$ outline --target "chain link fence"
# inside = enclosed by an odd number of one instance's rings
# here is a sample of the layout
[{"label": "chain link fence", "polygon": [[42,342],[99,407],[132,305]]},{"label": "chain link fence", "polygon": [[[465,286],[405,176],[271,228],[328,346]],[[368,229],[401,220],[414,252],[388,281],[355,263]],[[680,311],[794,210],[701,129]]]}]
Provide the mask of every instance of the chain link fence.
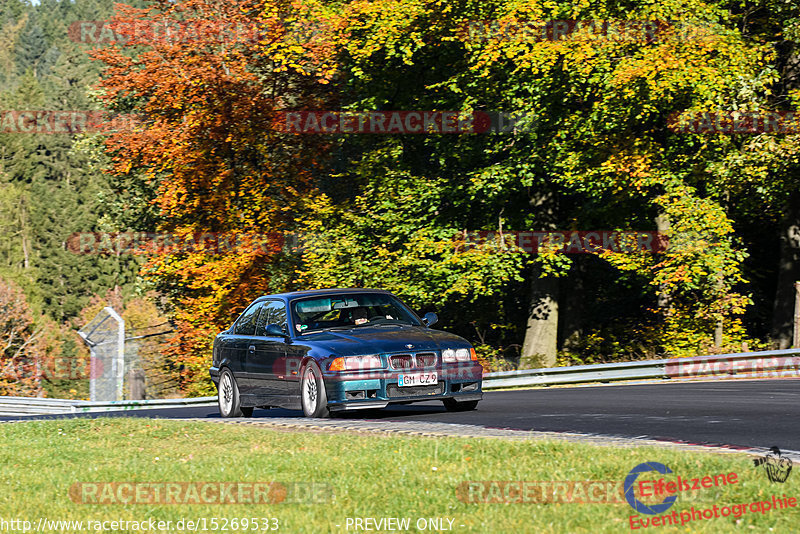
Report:
[{"label": "chain link fence", "polygon": [[179,382],[179,369],[175,369],[164,356],[161,344],[165,335],[172,332],[168,322],[131,329],[128,333],[133,335],[126,337],[125,321],[112,307],[105,307],[88,323],[78,331],[91,352],[90,375],[90,401],[111,401],[180,397]]},{"label": "chain link fence", "polygon": [[123,394],[125,363],[125,322],[112,307],[105,307],[88,323],[78,333],[89,348],[91,354],[90,367],[90,401],[114,401],[123,400]]}]

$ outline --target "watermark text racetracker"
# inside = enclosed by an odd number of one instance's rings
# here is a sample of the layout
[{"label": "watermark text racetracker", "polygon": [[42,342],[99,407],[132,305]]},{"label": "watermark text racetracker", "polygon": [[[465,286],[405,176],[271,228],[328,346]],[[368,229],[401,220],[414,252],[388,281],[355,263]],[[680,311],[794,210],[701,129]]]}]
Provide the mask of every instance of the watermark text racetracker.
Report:
[{"label": "watermark text racetracker", "polygon": [[141,116],[134,114],[116,114],[103,111],[81,110],[0,110],[0,133],[37,134],[65,134],[98,133],[125,130],[129,131],[141,122]]},{"label": "watermark text racetracker", "polygon": [[698,360],[697,358],[675,359],[667,362],[665,368],[665,375],[671,378],[749,378],[772,377],[776,378],[800,376],[800,356],[789,354],[777,354],[773,356],[754,357],[754,354],[744,353],[740,355],[726,355],[704,357]]},{"label": "watermark text racetracker", "polygon": [[32,364],[25,355],[16,355],[5,359],[0,369],[0,379],[13,380],[19,380],[27,378],[39,378],[47,380],[84,380],[103,377],[105,370],[103,360],[95,357],[77,358],[61,356],[50,358],[45,358]]},{"label": "watermark text racetracker", "polygon": [[[179,43],[256,43],[281,37],[289,42],[300,45],[333,37],[341,32],[342,28],[334,22],[321,20],[285,20],[275,17],[258,20],[189,19],[181,20],[167,17],[149,18],[130,20],[86,20],[73,22],[68,29],[68,37],[74,42],[93,45],[114,43],[118,44],[173,45]],[[689,41],[714,37],[714,25],[671,20],[640,20],[608,19],[510,20],[472,20],[458,24],[454,31],[462,41],[471,42],[504,41],[526,42],[561,41],[594,41],[650,43],[670,41]],[[423,39],[440,37],[433,34],[423,35]]]},{"label": "watermark text racetracker", "polygon": [[[572,504],[624,504],[628,502],[621,480],[577,480],[507,481],[491,480],[489,481],[468,481],[460,483],[456,488],[457,498],[463,502],[473,504],[532,504],[549,503]],[[713,500],[715,493],[700,492],[701,479],[679,479],[667,482],[663,479],[638,481],[639,495],[649,497],[675,493],[677,487],[681,488],[681,501],[686,502],[699,502],[705,500]]]},{"label": "watermark text racetracker", "polygon": [[586,480],[582,481],[570,480],[547,480],[545,481],[468,481],[460,483],[456,489],[457,498],[463,502],[473,504],[513,504],[540,503],[586,503],[590,504],[607,503],[626,503],[622,487],[622,482],[617,480]]},{"label": "watermark text racetracker", "polygon": [[258,249],[266,253],[279,251],[285,247],[295,248],[299,246],[298,238],[293,234],[277,232],[254,233],[242,232],[196,232],[192,233],[142,232],[130,231],[128,232],[80,232],[72,234],[66,241],[65,249],[77,254],[103,254],[110,255],[133,254],[159,254],[193,252],[204,252],[210,254],[224,254],[228,252]]},{"label": "watermark text racetracker", "polygon": [[158,19],[141,19],[124,22],[107,20],[87,20],[73,22],[68,29],[68,37],[74,42],[88,44],[109,44],[113,43],[124,44],[131,42],[153,44],[168,44],[215,41],[232,43],[247,42],[255,43],[264,38],[263,30],[258,24],[208,19],[184,20]]},{"label": "watermark text racetracker", "polygon": [[[99,254],[110,255],[133,254],[160,254],[198,252],[214,255],[236,251],[259,250],[265,253],[272,253],[280,251],[296,253],[304,250],[308,242],[314,239],[313,235],[288,232],[249,233],[245,232],[211,232],[167,233],[130,231],[126,232],[80,232],[71,235],[65,242],[65,249],[77,254]],[[652,252],[657,253],[666,251],[670,241],[664,234],[657,232],[607,231],[483,231],[459,232],[453,236],[453,246],[463,251],[492,247],[500,251],[530,253],[554,252],[567,254]]]},{"label": "watermark text racetracker", "polygon": [[605,251],[614,253],[639,251],[646,252],[663,252],[669,247],[669,240],[665,234],[659,232],[605,231],[592,231],[486,231],[466,232],[456,235],[456,241],[461,242],[466,250],[474,249],[480,246],[493,245],[510,251],[530,253],[553,252],[568,254],[582,254]]},{"label": "watermark text racetracker", "polygon": [[320,21],[302,20],[281,20],[277,18],[265,19],[260,21],[205,19],[180,20],[164,17],[154,19],[140,19],[125,21],[101,20],[86,20],[73,22],[68,29],[68,37],[74,42],[92,45],[102,44],[169,45],[181,44],[226,43],[230,44],[245,43],[255,44],[281,36],[285,42],[301,44],[328,38],[336,31],[337,26]]},{"label": "watermark text racetracker", "polygon": [[[517,133],[533,129],[536,124],[536,116],[530,114],[506,112],[406,111],[372,111],[354,112],[332,111],[286,111],[280,110],[275,112],[272,123],[264,126],[288,134],[446,134]],[[0,110],[0,134],[69,134],[129,132],[148,127],[148,118],[142,113],[115,113],[93,110]]]},{"label": "watermark text racetracker", "polygon": [[77,504],[110,505],[180,505],[195,504],[216,505],[239,504],[317,504],[330,502],[334,498],[333,487],[328,484],[311,482],[235,482],[223,481],[189,482],[174,481],[170,482],[157,482],[126,481],[121,482],[78,482],[69,487],[69,498]]},{"label": "watermark text racetracker", "polygon": [[631,20],[613,19],[521,20],[507,19],[505,20],[473,20],[460,25],[457,33],[462,40],[472,42],[525,42],[530,43],[547,42],[587,42],[650,43],[672,41],[693,41],[713,37],[713,26],[672,20]]},{"label": "watermark text racetracker", "polygon": [[536,116],[531,114],[496,111],[475,111],[471,112],[455,111],[414,110],[410,111],[380,111],[298,110],[298,111],[277,111],[273,124],[273,129],[293,134],[467,134],[494,133],[514,133],[532,130],[536,125]]},{"label": "watermark text racetracker", "polygon": [[736,110],[737,111],[716,111],[712,112],[688,111],[673,113],[667,118],[667,126],[671,131],[681,134],[714,134],[737,135],[774,134],[795,134],[800,132],[800,114],[794,111],[760,111],[752,112]]}]

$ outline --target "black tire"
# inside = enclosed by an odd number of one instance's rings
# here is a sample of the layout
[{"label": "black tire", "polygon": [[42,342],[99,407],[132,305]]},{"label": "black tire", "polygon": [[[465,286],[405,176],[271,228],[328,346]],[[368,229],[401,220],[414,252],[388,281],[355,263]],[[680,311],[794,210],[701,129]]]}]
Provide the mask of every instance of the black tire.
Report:
[{"label": "black tire", "polygon": [[330,416],[330,412],[327,405],[327,397],[324,382],[318,365],[313,361],[309,361],[301,370],[300,390],[301,404],[305,417],[322,418],[326,418]]},{"label": "black tire", "polygon": [[254,407],[240,407],[243,417],[248,418],[252,417],[254,409]]},{"label": "black tire", "polygon": [[[228,418],[241,417],[243,413],[241,406],[239,392],[235,379],[231,371],[227,368],[222,370],[218,386],[218,404],[221,417]],[[252,415],[252,408],[250,412]]]},{"label": "black tire", "polygon": [[454,412],[458,412],[475,410],[479,402],[478,400],[466,401],[459,402],[452,398],[443,399],[443,403],[447,411]]}]

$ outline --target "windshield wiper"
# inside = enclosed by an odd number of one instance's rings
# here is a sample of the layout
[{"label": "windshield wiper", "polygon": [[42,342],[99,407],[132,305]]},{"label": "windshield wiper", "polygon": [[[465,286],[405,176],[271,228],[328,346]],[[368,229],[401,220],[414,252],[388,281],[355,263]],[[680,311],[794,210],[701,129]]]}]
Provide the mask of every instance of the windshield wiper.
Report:
[{"label": "windshield wiper", "polygon": [[415,326],[411,323],[397,320],[385,320],[380,322],[369,322],[356,325],[338,325],[307,330],[302,332],[301,335],[333,330],[348,330],[370,326]]},{"label": "windshield wiper", "polygon": [[354,328],[354,325],[334,325],[336,326],[331,326],[312,329],[301,332],[301,335],[331,330],[345,329],[345,330]]},{"label": "windshield wiper", "polygon": [[402,325],[413,326],[413,324],[407,322],[396,320],[387,320],[389,319],[378,322],[369,322],[353,326],[356,328],[367,326],[387,326],[385,325],[393,326]]}]

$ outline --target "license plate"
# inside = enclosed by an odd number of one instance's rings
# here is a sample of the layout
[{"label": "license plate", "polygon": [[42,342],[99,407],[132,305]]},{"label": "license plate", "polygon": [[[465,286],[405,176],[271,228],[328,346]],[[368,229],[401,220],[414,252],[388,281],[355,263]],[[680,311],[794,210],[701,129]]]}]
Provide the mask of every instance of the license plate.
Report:
[{"label": "license plate", "polygon": [[400,374],[398,378],[398,386],[403,387],[433,385],[438,385],[438,376],[435,372],[433,373]]}]

